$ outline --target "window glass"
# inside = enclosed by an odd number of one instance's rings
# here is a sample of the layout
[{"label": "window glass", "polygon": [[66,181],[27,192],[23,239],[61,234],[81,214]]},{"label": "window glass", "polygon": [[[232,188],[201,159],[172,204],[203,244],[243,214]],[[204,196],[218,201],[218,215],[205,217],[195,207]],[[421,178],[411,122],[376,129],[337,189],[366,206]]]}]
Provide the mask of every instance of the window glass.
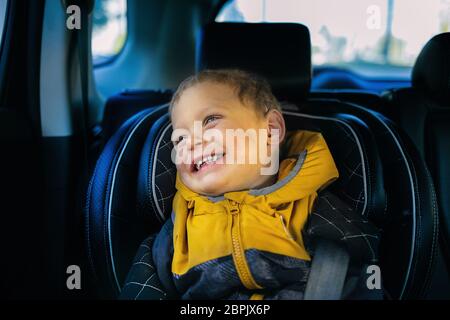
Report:
[{"label": "window glass", "polygon": [[6,19],[7,3],[7,0],[0,0],[0,44],[2,43],[3,35],[4,28]]},{"label": "window glass", "polygon": [[364,73],[375,71],[380,72],[385,67],[398,67],[411,67],[424,44],[433,36],[439,33],[450,31],[450,0],[315,0],[233,0],[225,4],[215,20],[219,22],[293,22],[305,24],[310,29],[312,45],[312,61],[315,66],[327,65],[336,66],[341,66]]},{"label": "window glass", "polygon": [[96,0],[93,15],[92,46],[92,53],[95,64],[101,63],[107,61],[113,57],[120,53],[125,43],[127,35],[127,11],[126,0]]}]

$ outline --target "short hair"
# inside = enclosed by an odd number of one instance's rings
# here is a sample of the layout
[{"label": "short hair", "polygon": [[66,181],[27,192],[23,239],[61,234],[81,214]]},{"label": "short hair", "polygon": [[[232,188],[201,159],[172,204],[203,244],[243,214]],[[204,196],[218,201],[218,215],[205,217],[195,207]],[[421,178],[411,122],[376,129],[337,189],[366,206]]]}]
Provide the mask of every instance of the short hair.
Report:
[{"label": "short hair", "polygon": [[169,108],[169,114],[180,98],[184,91],[194,86],[194,85],[206,82],[212,82],[227,85],[235,89],[238,97],[244,105],[247,101],[253,104],[257,112],[264,116],[271,110],[275,109],[281,112],[281,108],[280,104],[273,94],[270,85],[265,79],[258,75],[248,72],[236,69],[218,69],[214,70],[204,70],[187,78],[181,82],[173,96]]}]

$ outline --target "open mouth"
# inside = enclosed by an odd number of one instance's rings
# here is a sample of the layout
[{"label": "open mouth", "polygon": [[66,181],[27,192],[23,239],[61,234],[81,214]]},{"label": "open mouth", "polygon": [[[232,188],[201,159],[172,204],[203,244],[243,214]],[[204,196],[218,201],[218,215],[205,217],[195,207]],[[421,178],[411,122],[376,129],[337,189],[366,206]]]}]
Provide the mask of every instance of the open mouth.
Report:
[{"label": "open mouth", "polygon": [[208,166],[216,163],[226,155],[223,153],[220,154],[218,154],[210,155],[204,158],[193,163],[191,167],[193,172],[197,172]]}]

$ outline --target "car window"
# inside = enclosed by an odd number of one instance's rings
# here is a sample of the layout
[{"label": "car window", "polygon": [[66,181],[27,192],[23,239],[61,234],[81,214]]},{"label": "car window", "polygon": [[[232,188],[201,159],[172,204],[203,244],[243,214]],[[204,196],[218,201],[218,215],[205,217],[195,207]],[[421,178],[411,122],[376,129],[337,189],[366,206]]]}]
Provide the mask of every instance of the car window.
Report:
[{"label": "car window", "polygon": [[392,72],[398,74],[402,68],[410,69],[422,47],[433,35],[450,30],[450,0],[342,0],[338,1],[326,0],[233,0],[226,3],[216,18],[216,22],[295,22],[305,24],[309,29],[311,34],[312,48],[312,60],[314,66],[334,66],[343,67],[369,76]]},{"label": "car window", "polygon": [[92,46],[92,52],[94,65],[98,65],[109,61],[114,57],[119,54],[125,44],[127,33],[127,7],[126,0],[96,0],[93,15]]},{"label": "car window", "polygon": [[6,19],[7,3],[7,0],[0,0],[0,44],[2,43],[3,35],[4,28]]}]

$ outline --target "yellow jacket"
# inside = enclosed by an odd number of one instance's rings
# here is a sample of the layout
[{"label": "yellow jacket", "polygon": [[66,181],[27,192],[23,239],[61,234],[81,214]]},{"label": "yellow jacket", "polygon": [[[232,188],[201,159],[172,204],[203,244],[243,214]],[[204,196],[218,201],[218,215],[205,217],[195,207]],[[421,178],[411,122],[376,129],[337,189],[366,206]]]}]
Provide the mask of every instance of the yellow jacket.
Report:
[{"label": "yellow jacket", "polygon": [[172,272],[178,280],[191,271],[196,270],[212,261],[222,261],[230,256],[241,282],[249,290],[264,288],[263,279],[255,275],[257,269],[251,267],[253,259],[247,252],[254,251],[268,253],[278,256],[285,256],[309,262],[310,257],[304,246],[302,235],[302,230],[312,209],[318,191],[337,179],[339,174],[326,142],[320,133],[308,131],[288,132],[281,154],[283,158],[280,164],[277,182],[272,186],[257,190],[229,192],[220,197],[212,198],[200,195],[188,189],[177,175],[176,186],[178,191],[173,202],[174,219],[173,230],[173,247]]}]

